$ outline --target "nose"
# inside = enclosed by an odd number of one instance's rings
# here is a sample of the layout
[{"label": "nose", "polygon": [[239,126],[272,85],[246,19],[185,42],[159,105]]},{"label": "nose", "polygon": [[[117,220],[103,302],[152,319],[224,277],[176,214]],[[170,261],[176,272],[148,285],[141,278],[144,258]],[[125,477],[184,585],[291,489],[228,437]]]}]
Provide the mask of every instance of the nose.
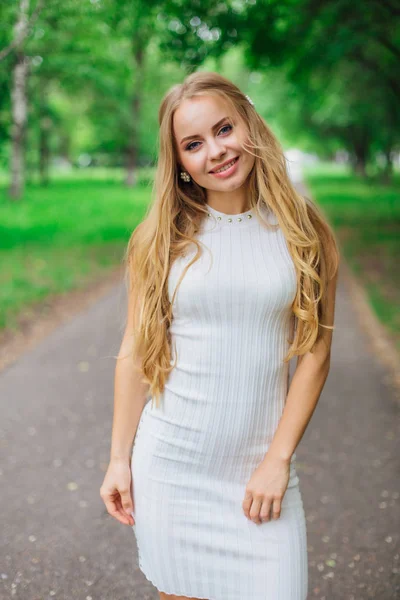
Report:
[{"label": "nose", "polygon": [[211,162],[218,159],[226,153],[225,145],[220,141],[215,140],[211,140],[209,144],[209,158],[210,162]]}]

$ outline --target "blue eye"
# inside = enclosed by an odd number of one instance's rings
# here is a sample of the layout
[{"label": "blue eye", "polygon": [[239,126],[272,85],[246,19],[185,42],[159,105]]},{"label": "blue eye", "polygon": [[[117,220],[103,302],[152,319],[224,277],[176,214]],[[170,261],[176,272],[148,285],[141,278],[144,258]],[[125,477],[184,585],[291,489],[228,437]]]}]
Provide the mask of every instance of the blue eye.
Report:
[{"label": "blue eye", "polygon": [[[228,124],[226,125],[224,125],[220,130],[220,132],[225,129],[228,128],[231,130],[233,128],[232,125]],[[197,144],[200,142],[192,142],[184,149],[189,150],[191,150],[193,145],[193,144]]]},{"label": "blue eye", "polygon": [[195,144],[200,142],[193,142],[189,144],[186,148],[186,150],[191,150],[194,143]]},{"label": "blue eye", "polygon": [[224,126],[223,126],[220,131],[222,131],[222,129],[224,129],[228,127],[228,128],[232,129],[232,125],[228,124]]}]

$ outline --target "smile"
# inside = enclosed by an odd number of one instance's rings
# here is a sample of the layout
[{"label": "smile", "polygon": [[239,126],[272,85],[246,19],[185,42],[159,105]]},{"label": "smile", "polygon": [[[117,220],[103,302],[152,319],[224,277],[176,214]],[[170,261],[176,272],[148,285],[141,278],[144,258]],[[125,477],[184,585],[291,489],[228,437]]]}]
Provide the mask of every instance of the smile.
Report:
[{"label": "smile", "polygon": [[210,174],[218,177],[225,177],[230,175],[234,173],[236,170],[239,157],[237,157],[234,159],[229,163],[217,171],[210,172]]}]

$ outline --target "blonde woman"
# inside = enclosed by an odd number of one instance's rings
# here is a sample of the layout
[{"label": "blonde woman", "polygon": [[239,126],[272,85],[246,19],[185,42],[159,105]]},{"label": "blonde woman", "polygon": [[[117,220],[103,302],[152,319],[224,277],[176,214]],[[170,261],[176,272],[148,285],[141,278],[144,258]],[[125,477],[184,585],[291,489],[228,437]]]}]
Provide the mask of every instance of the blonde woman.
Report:
[{"label": "blonde woman", "polygon": [[[111,516],[134,529],[141,570],[159,591],[160,599],[253,600],[306,600],[308,584],[306,524],[294,452],[311,418],[329,372],[339,254],[332,231],[314,204],[296,192],[289,180],[282,148],[248,96],[230,81],[216,73],[195,72],[166,93],[159,110],[159,155],[153,200],[144,219],[133,232],[127,248],[128,317],[115,371],[115,394],[110,463],[100,493]],[[296,369],[289,387],[289,360],[297,355]]]}]

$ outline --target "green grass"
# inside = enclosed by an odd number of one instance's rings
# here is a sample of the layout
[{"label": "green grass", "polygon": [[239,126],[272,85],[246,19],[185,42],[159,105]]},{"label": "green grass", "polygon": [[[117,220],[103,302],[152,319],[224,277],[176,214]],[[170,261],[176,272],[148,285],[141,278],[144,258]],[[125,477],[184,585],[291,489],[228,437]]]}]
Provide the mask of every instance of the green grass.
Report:
[{"label": "green grass", "polygon": [[81,173],[54,176],[49,186],[43,187],[33,184],[27,186],[24,196],[20,201],[12,202],[6,197],[6,183],[4,177],[0,186],[0,259],[2,267],[0,273],[0,327],[14,329],[18,326],[17,317],[22,310],[34,305],[50,295],[80,288],[97,279],[122,262],[123,254],[132,231],[142,219],[151,195],[148,173],[142,173],[136,188],[125,188],[122,184],[122,172],[110,172],[90,170],[85,175]]},{"label": "green grass", "polygon": [[367,182],[355,176],[345,167],[323,165],[316,168],[308,168],[305,172],[305,179],[312,195],[321,206],[334,228],[343,253],[349,264],[367,291],[370,303],[377,316],[386,327],[393,338],[400,352],[400,312],[397,308],[400,304],[400,270],[398,266],[400,253],[400,175],[396,173],[392,184],[388,186],[384,185],[375,178],[370,178]]}]

